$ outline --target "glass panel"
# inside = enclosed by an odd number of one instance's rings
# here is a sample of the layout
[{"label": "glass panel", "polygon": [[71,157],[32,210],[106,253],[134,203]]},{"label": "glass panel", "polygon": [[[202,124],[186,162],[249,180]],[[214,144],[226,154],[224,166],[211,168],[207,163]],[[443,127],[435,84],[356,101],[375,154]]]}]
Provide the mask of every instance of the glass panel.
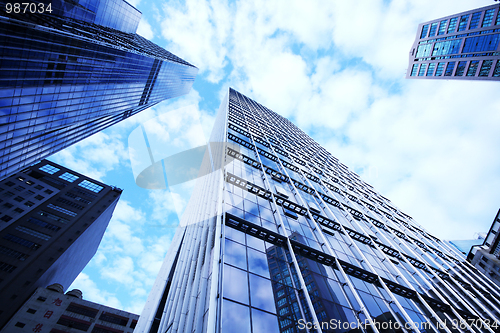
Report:
[{"label": "glass panel", "polygon": [[279,327],[277,317],[275,316],[256,309],[252,309],[252,320],[253,332],[256,333],[264,332],[267,333],[279,333]]},{"label": "glass panel", "polygon": [[250,287],[251,307],[256,307],[276,314],[276,310],[274,296],[271,281],[269,280],[253,274],[249,274],[250,278]]},{"label": "glass panel", "polygon": [[242,333],[250,333],[250,317],[249,308],[245,306],[232,302],[228,300],[223,300],[222,311],[222,332],[226,333],[231,333],[235,332]]},{"label": "glass panel", "polygon": [[269,268],[268,265],[267,256],[263,253],[255,250],[251,248],[247,248],[248,257],[248,261],[249,271],[261,275],[265,277],[270,278]]},{"label": "glass panel", "polygon": [[227,239],[225,241],[224,262],[238,267],[247,270],[246,257],[246,248],[245,246]]},{"label": "glass panel", "polygon": [[245,304],[249,304],[248,295],[248,280],[246,271],[240,270],[224,264],[223,297],[232,299]]}]

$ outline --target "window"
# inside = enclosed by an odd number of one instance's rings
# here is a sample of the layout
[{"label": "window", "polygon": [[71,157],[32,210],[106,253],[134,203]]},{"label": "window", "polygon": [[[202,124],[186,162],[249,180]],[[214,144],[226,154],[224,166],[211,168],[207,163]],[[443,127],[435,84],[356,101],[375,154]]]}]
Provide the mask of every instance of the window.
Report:
[{"label": "window", "polygon": [[76,330],[87,331],[91,325],[91,323],[90,322],[74,318],[64,315],[63,314],[57,322],[57,324],[58,324],[76,329]]},{"label": "window", "polygon": [[471,61],[468,68],[466,76],[475,76],[478,67],[479,61],[475,60],[477,61]]},{"label": "window", "polygon": [[467,23],[469,19],[469,14],[465,15],[463,15],[460,19],[459,25],[458,28],[458,32],[463,31],[466,29]]},{"label": "window", "polygon": [[34,309],[29,308],[26,312],[27,312],[31,314],[37,313],[36,312],[36,310]]},{"label": "window", "polygon": [[31,207],[35,204],[33,202],[29,201],[25,202],[24,205],[28,207]]},{"label": "window", "polygon": [[466,38],[462,52],[463,53],[483,51],[493,51],[497,49],[500,39],[500,34],[491,34],[489,35],[484,35],[470,38]]},{"label": "window", "polygon": [[8,203],[4,203],[3,206],[4,207],[8,209],[12,208],[13,206],[13,204],[6,202]]},{"label": "window", "polygon": [[11,187],[16,184],[12,183],[14,182],[9,181],[8,180],[5,184],[6,186]]},{"label": "window", "polygon": [[412,68],[412,70],[410,76],[416,76],[418,69],[418,64],[414,64]]},{"label": "window", "polygon": [[493,60],[484,60],[481,66],[481,68],[478,76],[482,77],[486,77],[488,76],[492,66],[493,62]]},{"label": "window", "polygon": [[34,182],[30,180],[26,181],[25,183],[30,186],[34,184]]},{"label": "window", "polygon": [[434,36],[435,36],[438,24],[438,22],[434,22],[436,23],[432,23],[430,29],[429,33],[429,37]]},{"label": "window", "polygon": [[21,191],[22,191],[26,188],[22,186],[18,186],[14,188],[16,189],[14,190]]},{"label": "window", "polygon": [[495,77],[499,77],[500,75],[500,60],[497,61],[497,62],[492,76]]},{"label": "window", "polygon": [[17,267],[3,262],[0,262],[0,271],[4,271],[8,273],[10,273],[16,269],[14,268],[18,268]]},{"label": "window", "polygon": [[40,195],[36,195],[38,196],[35,196],[35,199],[39,200],[39,201],[44,199],[45,197]]},{"label": "window", "polygon": [[25,323],[17,322],[15,325],[15,327],[18,327],[23,328],[25,325]]},{"label": "window", "polygon": [[486,27],[490,26],[493,20],[493,16],[494,16],[495,9],[493,8],[494,9],[490,9],[485,12],[485,15],[483,20],[482,27]]},{"label": "window", "polygon": [[34,189],[41,190],[44,188],[44,187],[40,185],[38,185],[34,187],[36,188]]},{"label": "window", "polygon": [[41,211],[37,213],[37,214],[41,216],[61,223],[66,224],[70,221],[69,220],[53,214],[49,213],[45,211]]},{"label": "window", "polygon": [[447,20],[443,20],[442,22],[441,20],[438,31],[438,35],[442,35],[444,34],[446,30]]},{"label": "window", "polygon": [[22,197],[18,196],[15,198],[13,199],[18,202],[21,202],[25,199]]},{"label": "window", "polygon": [[53,166],[49,164],[47,164],[43,166],[38,169],[40,170],[50,174],[53,174],[59,171],[60,169]]},{"label": "window", "polygon": [[44,302],[46,301],[46,297],[43,297],[41,296],[37,298],[37,301]]},{"label": "window", "polygon": [[23,226],[18,226],[14,229],[16,230],[24,233],[35,237],[44,240],[48,240],[52,237],[51,236],[34,230]]},{"label": "window", "polygon": [[460,61],[458,64],[457,69],[455,75],[456,76],[462,76],[464,74],[466,63],[466,61]]},{"label": "window", "polygon": [[459,17],[455,17],[455,18],[450,19],[450,23],[449,24],[447,33],[449,34],[450,33],[454,32],[455,30],[458,18]]},{"label": "window", "polygon": [[61,227],[45,222],[35,218],[29,218],[29,220],[28,221],[32,223],[48,229],[50,230],[57,231],[61,229]]},{"label": "window", "polygon": [[128,318],[113,314],[105,312],[104,312],[100,315],[99,319],[107,322],[116,324],[122,326],[126,326],[128,321]]},{"label": "window", "polygon": [[429,25],[425,25],[422,27],[422,31],[420,37],[421,39],[427,37],[427,33],[429,28]]},{"label": "window", "polygon": [[11,257],[15,258],[21,261],[24,261],[26,258],[30,257],[29,256],[23,253],[9,248],[4,246],[0,246],[0,254],[4,254]]},{"label": "window", "polygon": [[4,215],[0,220],[1,220],[5,222],[10,222],[8,221],[12,220],[12,217],[8,216],[9,215]]},{"label": "window", "polygon": [[453,61],[449,62],[447,63],[449,64],[447,64],[444,76],[451,76],[453,72],[455,66],[455,62]]},{"label": "window", "polygon": [[478,27],[480,18],[482,13],[483,12],[477,12],[473,14],[472,17],[469,27],[469,30],[476,29]]},{"label": "window", "polygon": [[434,70],[436,66],[436,63],[429,63],[428,68],[426,75],[427,76],[432,76],[434,74]]},{"label": "window", "polygon": [[73,303],[71,303],[66,310],[67,311],[74,313],[83,315],[88,317],[95,318],[97,314],[99,311],[96,309],[80,305]]},{"label": "window", "polygon": [[11,197],[15,194],[14,193],[9,191],[5,193],[4,196],[7,197]]},{"label": "window", "polygon": [[48,194],[49,194],[49,195],[53,193],[53,191],[48,189],[43,192]]},{"label": "window", "polygon": [[15,208],[14,211],[18,213],[22,213],[25,211],[23,209],[19,208]]},{"label": "window", "polygon": [[80,186],[89,190],[96,193],[99,193],[104,187],[98,185],[91,182],[87,180],[84,180],[77,185]]},{"label": "window", "polygon": [[3,237],[3,238],[7,240],[11,241],[29,248],[32,249],[38,249],[41,245],[27,240],[20,237],[15,236],[11,234],[8,234]]},{"label": "window", "polygon": [[74,212],[63,208],[62,207],[51,204],[50,203],[47,207],[55,210],[65,214],[73,217],[77,215],[78,214]]},{"label": "window", "polygon": [[418,76],[424,76],[427,66],[427,65],[428,64],[425,63],[421,64],[418,74]]},{"label": "window", "polygon": [[69,182],[73,182],[79,178],[79,177],[68,172],[66,172],[58,177]]}]

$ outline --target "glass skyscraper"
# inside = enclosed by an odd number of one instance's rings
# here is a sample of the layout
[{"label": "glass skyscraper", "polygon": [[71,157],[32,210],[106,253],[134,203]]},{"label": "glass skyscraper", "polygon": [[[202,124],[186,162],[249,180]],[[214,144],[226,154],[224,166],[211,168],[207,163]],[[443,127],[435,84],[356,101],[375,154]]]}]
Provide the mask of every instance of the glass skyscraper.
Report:
[{"label": "glass skyscraper", "polygon": [[139,11],[123,0],[85,0],[76,2],[62,0],[58,1],[23,4],[0,2],[0,107],[0,178],[3,178],[52,154],[166,99],[186,94],[191,88],[198,69],[192,65],[135,33],[141,16]]},{"label": "glass skyscraper", "polygon": [[410,57],[406,78],[433,79],[500,80],[500,3],[419,24],[415,41],[410,52]]},{"label": "glass skyscraper", "polygon": [[464,255],[452,246],[427,232],[412,219],[288,120],[231,88],[219,110],[204,163],[212,172],[198,179],[191,198],[145,306],[136,329],[140,332],[236,332],[240,333],[345,332],[496,332],[499,326],[494,322],[500,318],[500,289],[466,261]]}]

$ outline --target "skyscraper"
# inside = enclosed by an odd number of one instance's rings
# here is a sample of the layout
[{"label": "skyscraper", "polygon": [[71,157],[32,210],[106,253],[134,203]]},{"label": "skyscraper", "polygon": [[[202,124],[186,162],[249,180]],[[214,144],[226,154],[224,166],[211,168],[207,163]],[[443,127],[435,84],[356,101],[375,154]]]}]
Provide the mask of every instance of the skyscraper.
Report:
[{"label": "skyscraper", "polygon": [[[262,105],[231,89],[217,114],[204,165],[213,172],[199,179],[137,325],[139,332],[282,332],[418,332],[493,331],[492,325],[500,316],[500,290],[465,260],[464,256],[452,246],[429,233],[307,135],[289,121]],[[213,148],[218,142],[227,143],[222,149]]]},{"label": "skyscraper", "polygon": [[409,56],[409,65],[406,78],[433,79],[492,80],[500,80],[500,3],[419,24],[416,37]]},{"label": "skyscraper", "polygon": [[111,218],[122,191],[117,188],[106,185],[49,161],[43,160],[37,164],[13,175],[0,182],[0,329],[7,321],[38,287],[45,287],[54,283],[60,283],[66,290],[94,255]]},{"label": "skyscraper", "polygon": [[123,0],[86,0],[77,2],[61,0],[36,4],[6,3],[1,1],[0,25],[0,179],[36,162],[52,154],[166,99],[186,94],[191,88],[198,69],[192,65],[135,33],[142,13]]},{"label": "skyscraper", "polygon": [[482,272],[488,276],[493,282],[500,286],[500,209],[496,215],[483,243],[472,247],[468,255],[467,260],[470,262]]}]

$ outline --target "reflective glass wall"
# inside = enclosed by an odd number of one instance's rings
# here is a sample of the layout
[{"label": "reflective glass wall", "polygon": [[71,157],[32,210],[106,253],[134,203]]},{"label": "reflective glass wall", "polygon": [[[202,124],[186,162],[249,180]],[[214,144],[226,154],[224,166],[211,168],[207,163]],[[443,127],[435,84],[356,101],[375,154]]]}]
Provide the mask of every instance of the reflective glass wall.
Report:
[{"label": "reflective glass wall", "polygon": [[464,256],[444,242],[428,233],[409,216],[401,211],[288,120],[230,88],[229,94],[219,113],[212,140],[227,140],[227,145],[220,157],[227,163],[224,168],[199,181],[183,218],[185,224],[178,230],[137,327],[146,332],[398,332],[495,332],[500,314],[500,290],[465,260]]},{"label": "reflective glass wall", "polygon": [[[1,11],[0,19],[0,177],[4,177],[141,111],[163,100],[185,94],[190,90],[198,69],[190,64],[135,33],[124,32],[110,27],[128,30],[133,26],[135,31],[140,13],[124,1],[110,1],[92,1],[93,6],[81,7],[96,15],[93,19],[81,19],[71,11],[66,11],[60,16],[43,13],[28,14]],[[128,28],[117,25],[116,14],[128,21],[127,15],[120,16],[124,9],[136,18],[129,20]],[[102,5],[109,18],[110,22],[104,22]]]},{"label": "reflective glass wall", "polygon": [[500,80],[500,15],[499,11],[500,5],[497,4],[435,20],[420,24],[417,30],[417,35],[410,53],[410,61],[406,78],[452,79]]}]

